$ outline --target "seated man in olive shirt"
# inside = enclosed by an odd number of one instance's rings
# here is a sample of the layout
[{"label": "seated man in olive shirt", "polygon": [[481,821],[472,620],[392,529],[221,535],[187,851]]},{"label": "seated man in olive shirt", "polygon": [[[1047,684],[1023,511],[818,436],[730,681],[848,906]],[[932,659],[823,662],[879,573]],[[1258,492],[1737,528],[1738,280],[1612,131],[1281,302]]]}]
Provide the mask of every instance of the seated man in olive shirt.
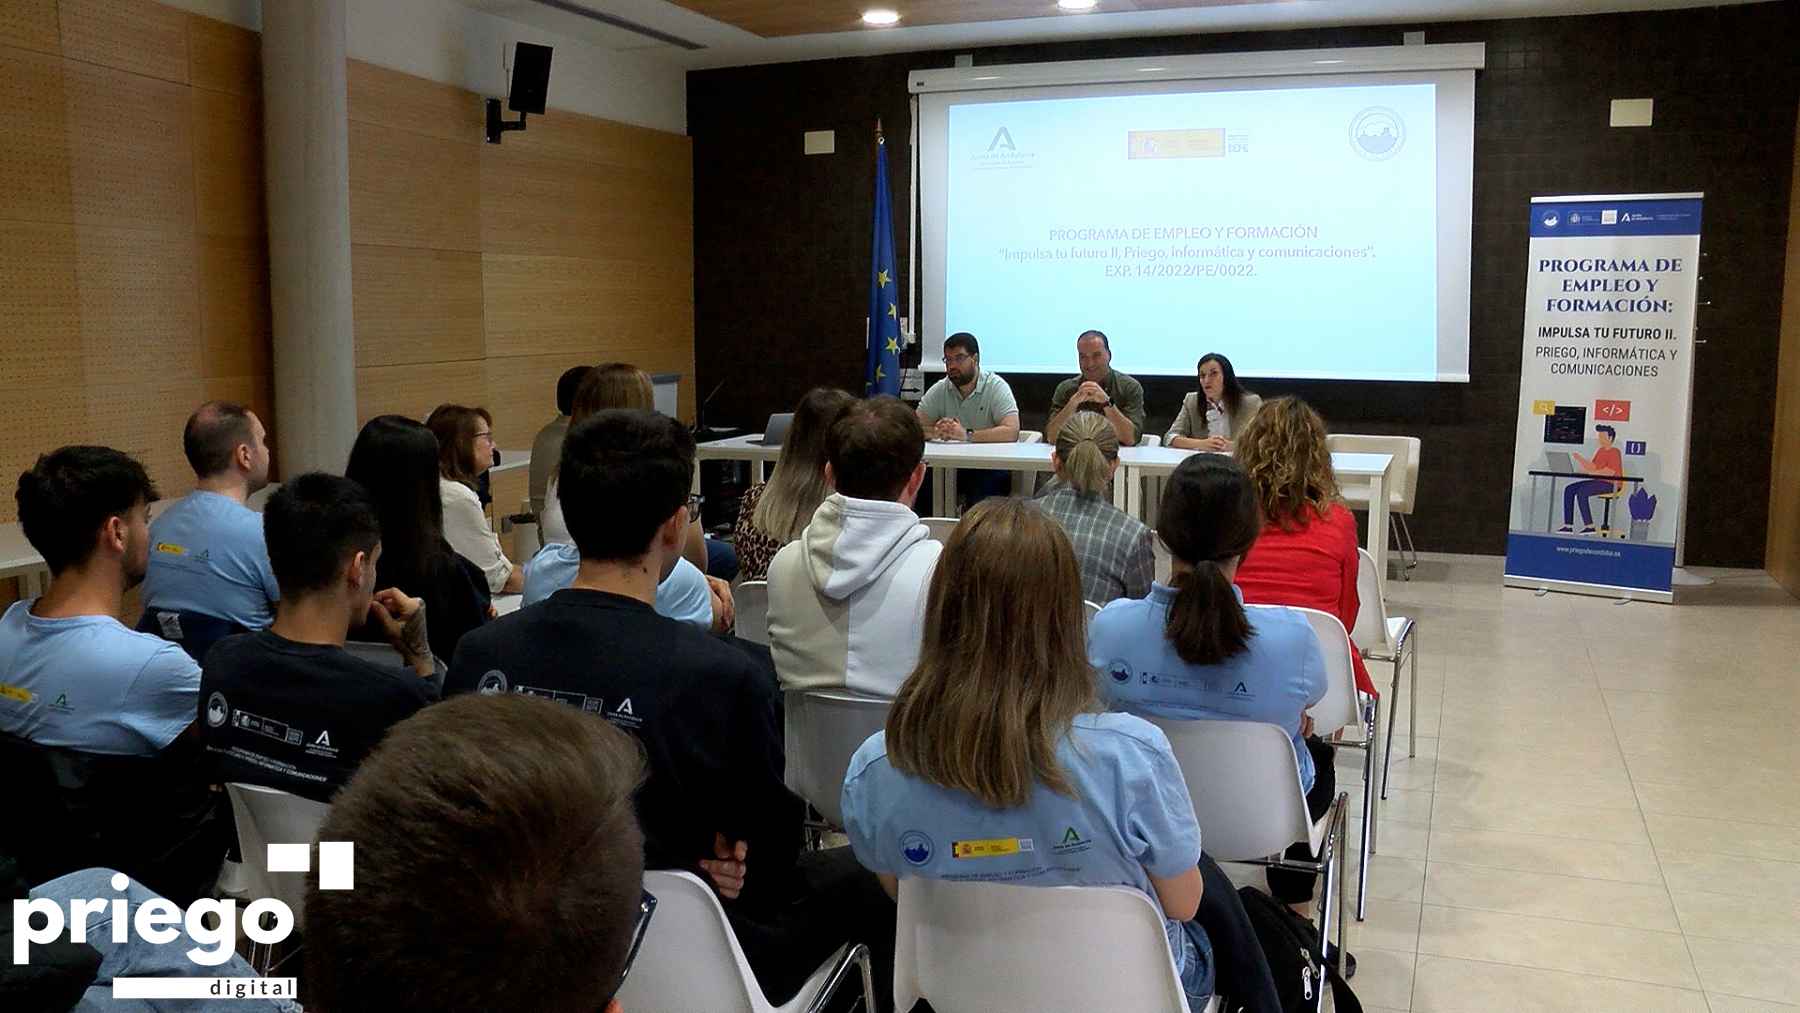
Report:
[{"label": "seated man in olive shirt", "polygon": [[1141,439],[1146,422],[1144,392],[1141,383],[1130,376],[1113,369],[1109,338],[1100,330],[1086,330],[1077,339],[1079,375],[1061,382],[1054,391],[1050,406],[1050,417],[1044,428],[1044,441],[1053,445],[1063,426],[1079,411],[1099,412],[1112,427],[1121,446],[1135,446]]}]

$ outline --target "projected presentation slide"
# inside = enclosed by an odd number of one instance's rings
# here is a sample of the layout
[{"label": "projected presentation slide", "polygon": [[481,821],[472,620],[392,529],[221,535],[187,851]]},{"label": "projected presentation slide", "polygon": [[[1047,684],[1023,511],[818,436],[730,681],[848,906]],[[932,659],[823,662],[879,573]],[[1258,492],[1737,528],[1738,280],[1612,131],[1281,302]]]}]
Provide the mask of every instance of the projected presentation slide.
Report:
[{"label": "projected presentation slide", "polygon": [[1147,374],[1192,375],[1200,353],[1225,351],[1243,375],[1434,380],[1440,378],[1439,250],[1436,84],[1408,83],[1282,87],[950,104],[944,143],[944,329],[974,332],[982,342],[984,366],[999,371],[1067,373],[1074,367],[1073,337],[1087,326],[1108,332],[1120,368]]}]

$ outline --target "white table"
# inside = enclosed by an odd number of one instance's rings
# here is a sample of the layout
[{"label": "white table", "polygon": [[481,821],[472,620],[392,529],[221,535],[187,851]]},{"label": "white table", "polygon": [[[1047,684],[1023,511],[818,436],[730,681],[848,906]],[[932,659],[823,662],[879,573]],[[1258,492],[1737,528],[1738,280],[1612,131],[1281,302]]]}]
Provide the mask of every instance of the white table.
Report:
[{"label": "white table", "polygon": [[28,542],[19,522],[0,524],[0,579],[21,578],[21,593],[23,597],[33,597],[43,593],[47,568],[43,558]]},{"label": "white table", "polygon": [[490,473],[497,474],[529,467],[531,459],[531,453],[530,449],[514,450],[501,449],[500,454],[502,463],[492,468]]}]

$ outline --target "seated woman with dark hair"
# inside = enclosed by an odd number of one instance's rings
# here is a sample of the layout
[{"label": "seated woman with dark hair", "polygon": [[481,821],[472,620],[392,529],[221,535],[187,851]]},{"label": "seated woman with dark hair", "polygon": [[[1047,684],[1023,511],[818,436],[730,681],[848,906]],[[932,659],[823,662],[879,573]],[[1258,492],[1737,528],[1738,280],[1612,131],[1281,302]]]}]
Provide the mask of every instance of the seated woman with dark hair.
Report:
[{"label": "seated woman with dark hair", "polygon": [[[1314,820],[1325,813],[1336,790],[1331,748],[1311,735],[1307,710],[1323,698],[1328,687],[1324,661],[1309,623],[1301,614],[1278,608],[1246,609],[1231,582],[1242,558],[1255,542],[1260,526],[1258,499],[1240,467],[1228,458],[1202,453],[1185,459],[1168,479],[1158,515],[1158,533],[1172,555],[1172,586],[1156,582],[1148,599],[1113,601],[1090,620],[1088,640],[1089,660],[1112,677],[1099,679],[1114,709],[1173,718],[1259,721],[1283,727],[1292,740],[1298,771]],[[1280,900],[1302,910],[1310,903],[1313,874],[1270,868],[1269,891]],[[1289,853],[1292,858],[1311,857],[1304,842]],[[1156,681],[1132,678],[1131,673],[1159,673]]]},{"label": "seated woman with dark hair", "polygon": [[[427,631],[433,655],[448,662],[463,634],[487,621],[490,614],[489,584],[481,569],[455,551],[444,537],[443,508],[439,487],[439,443],[431,431],[417,421],[398,415],[383,415],[370,420],[359,433],[346,468],[346,476],[364,486],[375,503],[382,533],[382,549],[376,565],[378,587],[394,587],[425,602],[428,616]],[[386,635],[379,627],[367,625],[351,633],[353,639],[386,643]]]},{"label": "seated woman with dark hair", "polygon": [[[1260,503],[1264,524],[1256,541],[1237,569],[1235,582],[1247,603],[1309,608],[1335,615],[1348,632],[1355,626],[1359,605],[1357,586],[1359,541],[1354,517],[1342,501],[1333,471],[1324,422],[1312,408],[1296,397],[1282,397],[1267,401],[1236,442],[1235,456],[1248,477]],[[1379,695],[1354,644],[1351,652],[1358,688],[1369,695]]]}]

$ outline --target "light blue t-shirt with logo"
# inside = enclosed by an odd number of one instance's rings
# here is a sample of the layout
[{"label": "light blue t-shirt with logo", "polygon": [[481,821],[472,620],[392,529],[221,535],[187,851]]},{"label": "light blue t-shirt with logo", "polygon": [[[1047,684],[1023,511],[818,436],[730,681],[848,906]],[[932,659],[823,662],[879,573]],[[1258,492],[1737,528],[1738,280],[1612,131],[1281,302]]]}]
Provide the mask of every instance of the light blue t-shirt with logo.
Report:
[{"label": "light blue t-shirt with logo", "polygon": [[[679,558],[673,570],[657,587],[654,611],[664,617],[710,629],[713,618],[710,588],[702,572],[684,558]],[[525,565],[520,608],[532,605],[573,584],[579,570],[580,554],[574,546],[564,543],[550,543],[542,547]]]},{"label": "light blue t-shirt with logo", "polygon": [[261,515],[225,495],[196,490],[161,512],[150,525],[150,554],[143,586],[145,609],[190,611],[233,622],[249,630],[260,630],[272,624],[272,605],[280,596],[268,555]]},{"label": "light blue t-shirt with logo", "polygon": [[[1202,839],[1185,782],[1164,733],[1139,717],[1115,713],[1077,715],[1056,754],[1076,794],[1071,798],[1039,784],[1027,804],[1013,809],[992,810],[968,793],[936,785],[897,770],[889,761],[885,731],[870,737],[851,759],[841,797],[845,828],[858,861],[871,871],[900,877],[992,881],[1045,886],[1128,886],[1157,899],[1150,877],[1173,878],[1197,868]],[[1164,920],[1171,949],[1189,996],[1200,1000],[1211,992],[1211,951],[1198,924]]]},{"label": "light blue t-shirt with logo", "polygon": [[1215,665],[1195,665],[1181,659],[1165,632],[1176,590],[1159,582],[1144,600],[1115,599],[1090,619],[1088,637],[1089,660],[1100,673],[1100,690],[1113,709],[1168,718],[1244,720],[1275,724],[1287,731],[1293,743],[1302,786],[1310,791],[1316,773],[1300,732],[1302,713],[1322,699],[1328,687],[1324,659],[1311,627],[1303,615],[1282,607],[1247,607],[1251,636],[1246,650]]},{"label": "light blue t-shirt with logo", "polygon": [[14,603],[0,619],[0,731],[41,745],[109,755],[142,756],[160,753],[196,720],[201,669],[177,644],[129,629],[110,616],[43,618],[29,614],[34,600]]}]

